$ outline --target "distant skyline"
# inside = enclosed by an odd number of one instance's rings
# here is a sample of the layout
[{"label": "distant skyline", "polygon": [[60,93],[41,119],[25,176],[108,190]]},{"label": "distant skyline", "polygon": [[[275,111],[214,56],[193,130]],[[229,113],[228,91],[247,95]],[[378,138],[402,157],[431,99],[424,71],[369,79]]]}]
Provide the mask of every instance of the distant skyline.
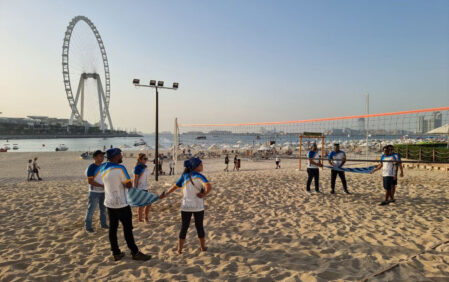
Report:
[{"label": "distant skyline", "polygon": [[[154,79],[181,83],[178,91],[160,91],[160,130],[172,131],[174,118],[178,117],[182,123],[238,123],[294,120],[365,114],[365,94],[370,93],[370,113],[376,113],[445,106],[449,105],[449,1],[222,1],[52,1],[0,1],[0,116],[23,117],[30,115],[43,115],[61,118],[70,118],[70,111],[63,85],[61,69],[61,56],[63,37],[69,21],[77,15],[83,15],[91,19],[101,34],[109,60],[111,77],[111,94],[110,111],[115,128],[154,132],[154,92],[148,89],[136,89],[131,83],[133,78],[139,78],[143,81]],[[91,98],[86,109],[93,111],[98,108],[97,100]]]}]

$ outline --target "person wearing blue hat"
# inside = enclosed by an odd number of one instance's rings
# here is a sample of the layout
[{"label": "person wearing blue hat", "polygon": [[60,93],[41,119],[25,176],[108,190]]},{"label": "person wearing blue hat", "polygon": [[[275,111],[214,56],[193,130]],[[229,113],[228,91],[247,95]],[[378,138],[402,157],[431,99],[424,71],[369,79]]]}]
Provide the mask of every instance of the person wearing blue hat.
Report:
[{"label": "person wearing blue hat", "polygon": [[201,251],[206,251],[207,249],[205,242],[205,234],[203,225],[204,215],[204,199],[210,192],[212,188],[209,182],[201,172],[203,171],[203,166],[202,161],[198,158],[193,157],[183,163],[185,168],[183,173],[176,183],[166,193],[161,195],[161,199],[167,196],[178,189],[182,189],[183,197],[181,207],[181,214],[182,224],[178,242],[178,253],[181,254],[192,215],[194,216],[195,224],[200,244]]},{"label": "person wearing blue hat", "polygon": [[105,195],[104,204],[107,208],[109,220],[109,238],[114,260],[117,261],[124,257],[124,253],[120,251],[117,239],[117,231],[119,222],[121,222],[123,227],[125,239],[129,249],[131,249],[132,259],[146,261],[152,258],[151,256],[141,253],[135,243],[134,236],[133,238],[132,212],[127,200],[127,193],[126,189],[132,188],[132,181],[125,167],[121,164],[123,160],[120,148],[111,148],[106,151],[108,162],[101,167],[101,176],[103,180]]}]

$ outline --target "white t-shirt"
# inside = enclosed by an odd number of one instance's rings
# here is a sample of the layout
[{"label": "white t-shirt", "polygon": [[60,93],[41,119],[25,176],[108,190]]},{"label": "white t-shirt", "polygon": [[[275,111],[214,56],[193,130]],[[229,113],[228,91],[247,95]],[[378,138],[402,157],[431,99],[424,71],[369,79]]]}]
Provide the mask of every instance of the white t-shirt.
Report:
[{"label": "white t-shirt", "polygon": [[148,190],[149,188],[149,175],[150,173],[148,168],[146,165],[138,164],[134,169],[134,175],[137,176],[135,175],[139,176],[137,188],[143,190]]},{"label": "white t-shirt", "polygon": [[181,208],[182,211],[195,212],[204,210],[204,199],[198,197],[197,194],[201,191],[201,187],[205,189],[205,184],[209,182],[203,175],[197,172],[192,172],[189,177],[189,173],[183,173],[176,183],[177,187],[183,190],[183,196]]},{"label": "white t-shirt", "polygon": [[103,181],[104,185],[105,195],[104,205],[109,208],[113,208],[115,209],[122,208],[128,206],[127,197],[126,198],[127,192],[126,187],[123,185],[132,181],[125,167],[119,164],[108,162],[101,167],[101,174]]},{"label": "white t-shirt", "polygon": [[278,162],[280,162],[280,158],[278,157],[276,157],[275,161]]},{"label": "white t-shirt", "polygon": [[318,152],[319,151],[311,151],[313,150],[309,151],[307,156],[308,158],[308,168],[319,168],[319,167],[311,163],[310,159],[312,159],[315,163],[319,163],[321,156]]},{"label": "white t-shirt", "polygon": [[[101,164],[100,166],[95,164],[96,163],[91,163],[87,169],[86,168],[85,174],[88,179],[92,179],[96,182],[100,184],[103,184],[103,180],[102,180],[100,172],[101,168]],[[104,193],[104,189],[105,188],[96,186],[90,185],[89,186],[89,190],[90,192],[99,193]]]},{"label": "white t-shirt", "polygon": [[[393,155],[395,154],[387,156],[383,155],[382,154],[381,161],[383,165],[382,168],[382,176],[384,177],[395,176],[395,167],[394,162],[390,162],[393,161],[397,161],[397,159],[395,155]],[[391,161],[389,162],[383,162],[385,161]]]},{"label": "white t-shirt", "polygon": [[339,150],[338,152],[333,151],[329,154],[328,158],[333,161],[334,165],[334,167],[335,167],[339,168],[343,161],[343,158],[347,156],[346,155],[344,151]]}]

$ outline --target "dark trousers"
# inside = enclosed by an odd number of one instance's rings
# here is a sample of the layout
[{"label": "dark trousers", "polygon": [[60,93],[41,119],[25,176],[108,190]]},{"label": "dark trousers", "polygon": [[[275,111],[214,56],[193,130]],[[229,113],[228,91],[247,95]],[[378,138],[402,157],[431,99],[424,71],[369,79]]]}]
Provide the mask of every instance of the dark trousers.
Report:
[{"label": "dark trousers", "polygon": [[337,175],[340,177],[344,190],[347,190],[347,185],[344,171],[339,171],[332,169],[331,172],[331,189],[334,190],[335,188],[336,181]]},{"label": "dark trousers", "polygon": [[203,226],[204,214],[204,209],[203,211],[195,212],[191,212],[181,211],[182,221],[182,225],[181,230],[179,236],[180,239],[185,239],[189,227],[192,214],[194,215],[195,225],[197,231],[198,237],[199,238],[204,238],[205,234]]},{"label": "dark trousers", "polygon": [[170,168],[169,176],[170,175],[174,175],[174,168]]},{"label": "dark trousers", "polygon": [[135,243],[132,230],[133,229],[132,220],[132,212],[130,206],[125,207],[117,209],[111,208],[107,208],[109,220],[109,238],[111,246],[111,250],[115,256],[121,253],[118,245],[117,236],[117,232],[119,221],[122,223],[124,234],[125,239],[127,244],[133,255],[139,252],[138,248]]},{"label": "dark trousers", "polygon": [[310,187],[313,179],[315,180],[315,190],[318,191],[319,191],[319,169],[317,168],[307,168],[308,177],[307,182],[307,191],[310,191]]}]

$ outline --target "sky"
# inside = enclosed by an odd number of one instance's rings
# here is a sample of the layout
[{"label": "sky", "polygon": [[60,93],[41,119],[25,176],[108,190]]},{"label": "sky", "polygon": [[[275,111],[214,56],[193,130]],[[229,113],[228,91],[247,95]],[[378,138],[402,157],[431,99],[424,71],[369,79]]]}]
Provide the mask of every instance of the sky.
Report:
[{"label": "sky", "polygon": [[[194,1],[48,1],[0,0],[0,116],[19,117],[34,115],[68,118],[71,114],[62,79],[61,54],[64,34],[70,20],[77,15],[85,15],[95,24],[104,42],[110,67],[111,81],[110,111],[115,128],[154,132],[155,100],[154,90],[147,88],[134,88],[132,78],[140,78],[143,83],[152,79],[163,80],[168,84],[179,82],[180,86],[178,91],[160,90],[160,129],[172,131],[175,116],[183,123],[234,123],[278,121],[365,114],[365,94],[370,94],[370,113],[376,113],[445,106],[449,105],[449,1],[418,1],[409,0],[387,1],[323,1],[268,1],[264,0]],[[98,107],[98,99],[93,96],[86,100],[86,108],[94,112]],[[79,42],[94,40],[92,33],[76,37]]]}]

